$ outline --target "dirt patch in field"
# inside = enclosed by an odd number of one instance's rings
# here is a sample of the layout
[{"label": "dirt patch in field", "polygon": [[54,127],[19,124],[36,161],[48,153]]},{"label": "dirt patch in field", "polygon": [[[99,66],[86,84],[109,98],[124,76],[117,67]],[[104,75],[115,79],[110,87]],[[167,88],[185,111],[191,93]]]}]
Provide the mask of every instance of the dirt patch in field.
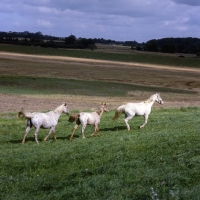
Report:
[{"label": "dirt patch in field", "polygon": [[[155,65],[136,63],[109,61],[75,58],[55,56],[47,56],[27,55],[3,52],[0,52],[0,75],[17,75],[41,77],[50,77],[85,80],[97,80],[115,82],[121,82],[131,84],[135,84],[147,86],[158,86],[158,93],[160,87],[164,87],[182,89],[195,92],[194,94],[160,93],[165,103],[162,107],[155,103],[155,107],[161,108],[170,107],[175,107],[200,106],[200,70],[196,68],[182,68],[173,66]],[[18,112],[23,106],[26,110],[33,111],[37,111],[52,110],[63,102],[67,102],[71,110],[78,109],[78,110],[89,109],[96,109],[101,102],[107,102],[111,110],[112,109],[121,104],[128,102],[139,102],[147,99],[153,93],[137,91],[130,91],[127,97],[114,98],[79,96],[67,95],[49,95],[33,96],[0,94],[0,112]]]}]

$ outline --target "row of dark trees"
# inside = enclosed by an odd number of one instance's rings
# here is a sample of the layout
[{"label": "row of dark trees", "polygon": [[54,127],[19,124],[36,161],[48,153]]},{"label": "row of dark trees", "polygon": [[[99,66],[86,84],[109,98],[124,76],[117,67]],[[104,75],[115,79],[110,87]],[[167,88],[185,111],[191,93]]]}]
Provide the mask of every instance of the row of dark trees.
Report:
[{"label": "row of dark trees", "polygon": [[126,46],[131,46],[131,49],[146,51],[156,52],[171,53],[184,53],[195,54],[200,55],[200,39],[188,37],[189,38],[169,38],[157,39],[159,40],[154,39],[150,40],[145,43],[139,43],[135,41],[129,41],[121,42],[113,40],[108,40],[101,38],[88,39],[86,38],[77,38],[73,35],[66,37],[59,37],[44,35],[40,32],[32,33],[25,31],[23,32],[0,32],[0,43],[14,44],[19,45],[39,46],[43,47],[64,48],[74,48],[83,49],[87,48],[93,50],[97,48],[95,44],[122,44]]},{"label": "row of dark trees", "polygon": [[32,33],[27,31],[21,32],[13,32],[9,31],[11,32],[0,32],[0,36],[1,40],[3,38],[9,39],[18,38],[34,38],[38,40],[57,40],[60,38],[58,37],[46,35],[43,35],[42,32],[40,32]]},{"label": "row of dark trees", "polygon": [[59,48],[74,48],[83,49],[88,48],[92,50],[96,49],[95,41],[92,39],[81,38],[77,38],[73,35],[71,35],[67,37],[56,37],[52,36],[44,35],[43,36],[41,32],[34,33],[30,33],[27,31],[23,32],[0,32],[0,43],[13,44],[17,45],[34,46],[46,47]]},{"label": "row of dark trees", "polygon": [[78,39],[73,35],[71,35],[67,37],[64,40],[64,45],[68,47],[69,48],[77,48],[81,49],[88,48],[92,50],[96,49],[96,47],[95,43],[93,39],[79,38]]},{"label": "row of dark trees", "polygon": [[200,39],[198,38],[193,38],[189,37],[187,38],[166,38],[155,40],[157,39],[150,40],[147,42],[146,43],[143,50],[155,52],[172,53],[183,53],[194,54],[198,54],[200,51]]}]

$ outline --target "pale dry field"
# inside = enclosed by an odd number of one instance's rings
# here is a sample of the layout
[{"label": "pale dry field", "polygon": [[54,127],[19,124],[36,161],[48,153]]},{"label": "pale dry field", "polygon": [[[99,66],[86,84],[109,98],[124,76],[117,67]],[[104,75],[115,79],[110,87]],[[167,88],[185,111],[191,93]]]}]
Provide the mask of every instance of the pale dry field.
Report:
[{"label": "pale dry field", "polygon": [[[158,87],[164,87],[182,89],[197,92],[193,94],[160,93],[165,105],[161,106],[155,103],[154,107],[158,108],[162,107],[177,107],[200,106],[200,70],[196,68],[183,68],[172,66],[166,66],[135,63],[108,61],[87,59],[55,56],[46,56],[18,54],[14,53],[0,52],[0,75],[18,75],[38,77],[52,77],[70,79],[107,81],[128,83],[129,84],[151,86],[157,86],[158,88],[157,92],[161,92]],[[107,97],[96,97],[65,95],[33,95],[14,95],[0,94],[0,112],[18,112],[23,106],[26,110],[33,111],[37,111],[52,110],[63,102],[67,102],[71,110],[76,109],[96,109],[101,102],[107,102],[111,110],[118,106],[127,102],[139,102],[147,99],[153,93],[137,91],[130,91],[126,97],[115,98]]]}]

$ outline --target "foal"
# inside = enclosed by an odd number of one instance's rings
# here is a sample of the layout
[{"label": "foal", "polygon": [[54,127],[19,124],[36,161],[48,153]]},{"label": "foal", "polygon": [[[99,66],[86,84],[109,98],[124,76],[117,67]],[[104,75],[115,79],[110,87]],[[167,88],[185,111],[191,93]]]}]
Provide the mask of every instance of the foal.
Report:
[{"label": "foal", "polygon": [[102,104],[96,112],[83,112],[76,114],[70,116],[68,121],[71,122],[72,122],[76,121],[76,125],[74,126],[70,139],[71,141],[76,130],[81,123],[82,127],[82,138],[86,139],[85,138],[84,131],[86,127],[87,123],[89,125],[93,125],[94,127],[94,132],[89,136],[91,137],[97,132],[99,131],[98,124],[100,123],[100,119],[104,111],[107,112],[109,111],[107,107],[106,103],[102,103]]}]

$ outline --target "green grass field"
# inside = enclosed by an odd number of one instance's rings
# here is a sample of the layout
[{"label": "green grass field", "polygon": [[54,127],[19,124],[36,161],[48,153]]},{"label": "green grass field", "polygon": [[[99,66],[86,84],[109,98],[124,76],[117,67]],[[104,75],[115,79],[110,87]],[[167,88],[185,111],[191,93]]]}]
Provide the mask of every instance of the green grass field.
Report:
[{"label": "green grass field", "polygon": [[[0,139],[1,172],[0,179],[1,188],[0,193],[1,199],[200,199],[200,175],[199,171],[200,163],[200,125],[199,120],[200,112],[199,108],[192,108],[168,109],[153,109],[148,122],[144,129],[140,130],[136,128],[143,123],[143,117],[135,117],[130,121],[131,131],[127,132],[122,116],[114,122],[111,119],[115,112],[104,113],[101,120],[100,129],[101,136],[92,138],[82,139],[79,127],[72,142],[68,140],[74,125],[68,122],[68,116],[62,115],[57,126],[57,141],[53,141],[53,135],[47,142],[43,142],[43,138],[47,135],[48,130],[41,130],[38,135],[40,144],[38,145],[34,142],[33,130],[28,134],[26,143],[22,146],[21,142],[25,128],[25,121],[21,120],[16,117],[16,113],[9,113],[0,115],[1,118],[0,123],[1,132]],[[92,126],[86,128],[85,135],[88,136],[92,131]]]}]

